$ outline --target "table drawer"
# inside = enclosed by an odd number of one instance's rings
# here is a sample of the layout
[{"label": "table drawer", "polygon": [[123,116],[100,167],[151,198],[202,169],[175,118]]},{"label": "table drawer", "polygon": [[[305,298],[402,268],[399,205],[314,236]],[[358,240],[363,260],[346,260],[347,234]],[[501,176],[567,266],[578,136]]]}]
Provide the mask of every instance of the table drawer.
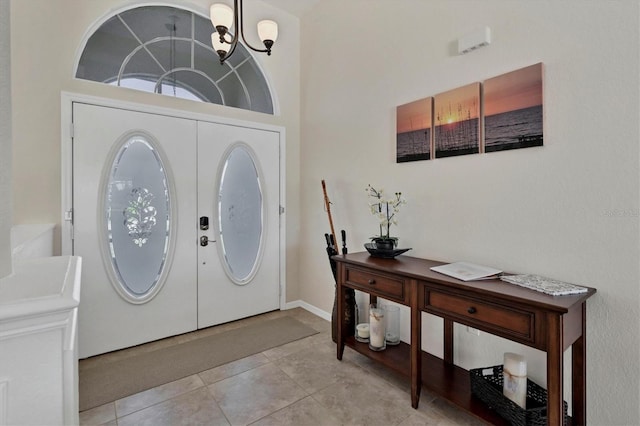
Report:
[{"label": "table drawer", "polygon": [[406,296],[406,283],[402,278],[389,276],[382,274],[374,273],[368,270],[347,267],[345,280],[347,284],[354,288],[359,289],[368,293],[401,303],[408,303]]},{"label": "table drawer", "polygon": [[484,302],[478,302],[474,300],[440,291],[426,291],[424,309],[460,322],[474,326],[508,338],[515,338],[524,342],[535,343],[535,313],[505,306]]}]

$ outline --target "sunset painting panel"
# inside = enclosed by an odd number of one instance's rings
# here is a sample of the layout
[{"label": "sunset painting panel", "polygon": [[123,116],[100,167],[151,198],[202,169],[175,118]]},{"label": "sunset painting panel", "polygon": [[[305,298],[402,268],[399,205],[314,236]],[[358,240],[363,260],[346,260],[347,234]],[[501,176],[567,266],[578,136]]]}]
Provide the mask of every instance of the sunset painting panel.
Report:
[{"label": "sunset painting panel", "polygon": [[483,86],[485,142],[485,152],[492,152],[513,149],[539,146],[543,146],[543,101],[542,62],[485,81]]},{"label": "sunset painting panel", "polygon": [[397,107],[396,136],[396,162],[398,163],[422,160],[429,160],[431,156],[432,114],[432,106],[433,98],[429,97],[406,104]]},{"label": "sunset painting panel", "polygon": [[438,158],[470,154],[479,153],[480,139],[480,110],[480,83],[474,83],[450,91],[439,94],[434,97],[434,121],[435,157]]}]

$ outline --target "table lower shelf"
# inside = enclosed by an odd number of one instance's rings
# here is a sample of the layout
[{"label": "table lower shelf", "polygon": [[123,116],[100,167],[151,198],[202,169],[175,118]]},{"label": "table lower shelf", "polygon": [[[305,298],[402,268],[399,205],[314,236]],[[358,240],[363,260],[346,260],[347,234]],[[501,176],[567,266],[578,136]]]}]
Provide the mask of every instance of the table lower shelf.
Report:
[{"label": "table lower shelf", "polygon": [[[479,418],[496,425],[508,425],[509,423],[488,407],[481,401],[471,394],[470,379],[468,371],[455,365],[445,363],[442,359],[422,351],[422,384],[423,388],[449,401],[460,408]],[[347,337],[345,345],[368,357],[405,376],[410,378],[410,345],[402,342],[397,346],[387,346],[386,350],[378,352],[370,350],[367,343],[358,342],[352,337]]]}]

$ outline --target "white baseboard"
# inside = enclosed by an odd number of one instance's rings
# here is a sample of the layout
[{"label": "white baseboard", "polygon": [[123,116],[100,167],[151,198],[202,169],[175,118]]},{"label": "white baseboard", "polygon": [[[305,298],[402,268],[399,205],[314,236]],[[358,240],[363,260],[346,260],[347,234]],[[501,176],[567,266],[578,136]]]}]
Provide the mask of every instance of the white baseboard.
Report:
[{"label": "white baseboard", "polygon": [[285,310],[292,309],[300,307],[328,321],[331,321],[331,313],[322,310],[304,301],[300,300],[295,300],[297,301],[287,302],[283,309]]}]

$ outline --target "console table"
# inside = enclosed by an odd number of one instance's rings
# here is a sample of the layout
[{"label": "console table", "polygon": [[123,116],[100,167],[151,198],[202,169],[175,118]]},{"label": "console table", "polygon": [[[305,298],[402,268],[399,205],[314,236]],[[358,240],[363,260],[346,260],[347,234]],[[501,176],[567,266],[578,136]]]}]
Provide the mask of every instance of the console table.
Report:
[{"label": "console table", "polygon": [[[586,300],[597,291],[591,287],[584,294],[554,297],[497,280],[488,280],[465,282],[429,270],[443,262],[404,256],[393,259],[374,258],[365,252],[333,256],[338,265],[337,292],[337,358],[342,359],[345,345],[411,378],[411,405],[417,409],[422,385],[461,408],[491,423],[502,424],[506,422],[471,394],[469,372],[453,364],[453,323],[457,322],[546,352],[547,359],[548,425],[563,425],[563,353],[568,347],[572,347],[572,424],[586,424]],[[411,344],[402,343],[398,346],[387,346],[386,351],[376,352],[369,350],[368,344],[355,341],[352,330],[347,330],[342,315],[347,287],[370,294],[372,304],[379,297],[411,307]],[[421,350],[421,312],[425,312],[444,318],[444,358],[440,359]]]}]

